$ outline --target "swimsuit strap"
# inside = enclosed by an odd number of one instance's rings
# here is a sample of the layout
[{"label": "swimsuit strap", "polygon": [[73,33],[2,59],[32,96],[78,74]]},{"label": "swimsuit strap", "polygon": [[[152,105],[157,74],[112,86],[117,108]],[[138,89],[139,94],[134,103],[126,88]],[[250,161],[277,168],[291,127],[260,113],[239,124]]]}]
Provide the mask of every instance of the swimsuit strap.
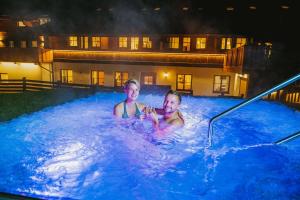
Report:
[{"label": "swimsuit strap", "polygon": [[135,115],[136,117],[140,117],[141,114],[142,116],[142,114],[137,105],[137,103],[135,103],[136,109]]},{"label": "swimsuit strap", "polygon": [[126,102],[123,103],[124,110],[122,116],[122,118],[129,118],[126,108]]}]

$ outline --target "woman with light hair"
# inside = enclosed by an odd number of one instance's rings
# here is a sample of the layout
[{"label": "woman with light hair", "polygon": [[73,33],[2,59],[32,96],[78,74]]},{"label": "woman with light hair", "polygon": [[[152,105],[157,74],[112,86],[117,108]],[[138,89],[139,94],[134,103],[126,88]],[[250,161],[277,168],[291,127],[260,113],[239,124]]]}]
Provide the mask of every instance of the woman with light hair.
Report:
[{"label": "woman with light hair", "polygon": [[131,118],[135,117],[138,118],[142,118],[142,111],[144,110],[145,106],[145,105],[136,101],[139,95],[140,87],[140,85],[138,81],[134,79],[130,79],[125,83],[124,87],[124,91],[127,96],[127,98],[123,101],[114,106],[114,115],[119,118]]}]

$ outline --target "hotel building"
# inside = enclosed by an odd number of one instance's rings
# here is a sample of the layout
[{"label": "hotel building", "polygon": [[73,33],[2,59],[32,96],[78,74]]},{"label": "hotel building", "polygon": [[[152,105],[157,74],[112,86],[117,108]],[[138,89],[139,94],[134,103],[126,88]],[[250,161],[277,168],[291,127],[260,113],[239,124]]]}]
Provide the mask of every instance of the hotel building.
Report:
[{"label": "hotel building", "polygon": [[270,52],[270,44],[257,44],[250,38],[240,35],[209,34],[205,33],[193,34],[126,34],[80,33],[57,33],[49,31],[44,27],[52,21],[46,16],[28,20],[16,20],[3,15],[0,19],[0,80],[11,79],[20,79],[24,78],[34,80],[50,81],[73,84],[72,83],[95,85],[110,87],[121,87],[127,79],[134,78],[140,81],[142,85],[169,85],[172,89],[198,96],[217,96],[221,95],[241,97],[247,97],[251,88],[252,75],[257,70],[265,70],[268,66],[268,59]]}]

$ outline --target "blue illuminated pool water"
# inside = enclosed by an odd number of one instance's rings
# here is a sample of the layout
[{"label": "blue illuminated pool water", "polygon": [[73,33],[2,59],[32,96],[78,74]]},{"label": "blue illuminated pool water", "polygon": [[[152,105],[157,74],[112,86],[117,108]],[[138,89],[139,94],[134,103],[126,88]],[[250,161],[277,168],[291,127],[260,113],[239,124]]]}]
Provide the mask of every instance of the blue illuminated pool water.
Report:
[{"label": "blue illuminated pool water", "polygon": [[[186,126],[160,141],[151,139],[151,122],[132,121],[121,124],[112,118],[113,105],[124,98],[123,94],[113,93],[105,93],[53,107],[0,124],[0,191],[5,192],[49,199],[64,198],[87,199],[230,199],[300,199],[300,138],[285,145],[277,146],[269,144],[300,129],[300,113],[279,104],[261,101],[252,104],[247,107],[233,113],[215,123],[214,146],[210,149],[205,149],[207,130],[207,125],[209,118],[242,101],[234,99],[202,98],[184,97],[181,109],[186,120]],[[141,95],[140,101],[150,105],[160,107],[163,100],[163,96],[149,95]]]}]

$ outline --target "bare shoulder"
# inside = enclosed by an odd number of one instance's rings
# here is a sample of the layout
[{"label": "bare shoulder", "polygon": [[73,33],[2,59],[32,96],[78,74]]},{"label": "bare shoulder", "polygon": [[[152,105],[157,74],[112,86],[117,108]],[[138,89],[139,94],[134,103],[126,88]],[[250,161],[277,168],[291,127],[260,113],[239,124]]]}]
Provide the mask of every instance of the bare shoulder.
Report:
[{"label": "bare shoulder", "polygon": [[122,102],[119,103],[114,106],[115,111],[117,109],[122,109],[124,107],[124,103]]},{"label": "bare shoulder", "polygon": [[117,104],[114,106],[114,109],[113,114],[116,116],[121,116],[123,112],[124,106],[123,102],[121,102]]},{"label": "bare shoulder", "polygon": [[179,117],[175,119],[170,122],[171,125],[173,126],[180,127],[184,126],[184,120],[181,118]]}]

